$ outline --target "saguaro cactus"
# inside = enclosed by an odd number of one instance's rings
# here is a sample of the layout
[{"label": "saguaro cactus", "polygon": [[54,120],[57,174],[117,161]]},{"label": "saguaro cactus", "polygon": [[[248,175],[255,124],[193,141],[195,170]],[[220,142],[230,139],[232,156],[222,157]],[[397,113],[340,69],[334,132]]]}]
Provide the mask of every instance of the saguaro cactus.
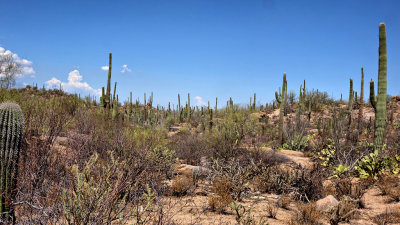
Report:
[{"label": "saguaro cactus", "polygon": [[360,134],[362,132],[361,129],[363,114],[364,94],[364,74],[363,67],[361,67],[361,90],[359,102],[359,108],[358,125],[358,130]]},{"label": "saguaro cactus", "polygon": [[349,129],[352,121],[352,118],[351,120],[353,106],[354,96],[353,85],[353,81],[354,80],[350,79],[350,83],[349,98],[348,103],[349,119]]},{"label": "saguaro cactus", "polygon": [[6,221],[14,220],[14,212],[12,204],[15,196],[16,180],[18,173],[18,164],[21,145],[23,126],[23,115],[21,109],[17,104],[10,102],[6,102],[1,104],[0,105],[0,152],[1,150],[0,159],[1,171],[0,180],[0,216],[1,220]]},{"label": "saguaro cactus", "polygon": [[256,109],[256,93],[254,93],[253,107],[254,112]]},{"label": "saguaro cactus", "polygon": [[190,93],[188,93],[188,103],[186,108],[188,109],[186,109],[187,113],[187,118],[190,119],[191,117],[192,111],[191,113],[190,98]]},{"label": "saguaro cactus", "polygon": [[100,98],[100,107],[103,108],[105,107],[105,91],[103,86],[102,88],[102,96]]},{"label": "saguaro cactus", "polygon": [[352,114],[354,98],[353,84],[353,80],[351,78],[350,80],[349,98],[348,101],[348,124],[347,137],[347,141],[350,141],[350,137],[352,132],[351,133],[352,118]]},{"label": "saguaro cactus", "polygon": [[375,127],[374,138],[375,152],[382,150],[383,145],[385,136],[386,122],[386,109],[387,87],[387,58],[386,35],[385,24],[380,22],[379,27],[379,58],[378,81],[378,90],[377,97],[375,97],[374,88],[374,83],[371,79],[370,88],[370,100],[371,104],[374,108],[375,112]]},{"label": "saguaro cactus", "polygon": [[110,109],[110,96],[111,86],[110,88],[111,82],[111,75],[112,59],[112,54],[110,51],[109,56],[109,65],[107,84],[106,94],[105,101],[107,110],[108,109]]},{"label": "saguaro cactus", "polygon": [[283,78],[282,88],[282,92],[280,91],[279,95],[278,92],[275,92],[276,101],[278,102],[280,106],[279,127],[278,136],[280,145],[281,144],[283,144],[283,131],[284,113],[284,107],[286,100],[287,92],[287,88],[286,73],[284,73]]},{"label": "saguaro cactus", "polygon": [[217,118],[218,108],[218,98],[216,97],[215,107],[214,111],[215,109],[215,115]]}]

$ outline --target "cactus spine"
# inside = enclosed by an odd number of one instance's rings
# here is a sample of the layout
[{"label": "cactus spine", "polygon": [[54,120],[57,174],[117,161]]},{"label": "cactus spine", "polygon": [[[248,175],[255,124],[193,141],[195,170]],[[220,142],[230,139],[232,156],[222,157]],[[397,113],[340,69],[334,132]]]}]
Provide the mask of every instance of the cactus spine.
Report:
[{"label": "cactus spine", "polygon": [[12,204],[15,196],[16,180],[18,173],[18,163],[21,145],[23,126],[23,115],[21,109],[17,104],[10,102],[6,102],[1,104],[0,105],[0,148],[1,152],[0,159],[1,171],[0,180],[0,216],[1,220],[6,221],[14,220],[14,212]]},{"label": "cactus spine", "polygon": [[387,87],[387,56],[386,35],[385,24],[380,22],[379,27],[379,58],[378,81],[378,90],[377,97],[375,97],[374,88],[374,83],[371,79],[370,88],[370,100],[371,104],[374,108],[375,112],[375,126],[374,139],[375,152],[382,150],[385,136],[386,122],[386,109]]},{"label": "cactus spine", "polygon": [[283,91],[278,94],[278,92],[275,92],[276,101],[278,102],[280,106],[279,125],[278,137],[280,145],[281,144],[283,144],[283,131],[284,113],[284,109],[286,100],[287,92],[287,86],[286,73],[284,73],[283,77],[282,90]]},{"label": "cactus spine", "polygon": [[110,99],[111,95],[110,97],[111,86],[110,88],[111,82],[111,76],[112,60],[112,54],[110,51],[109,56],[109,63],[107,85],[105,100],[107,110],[108,109],[110,109],[110,104],[111,106]]}]

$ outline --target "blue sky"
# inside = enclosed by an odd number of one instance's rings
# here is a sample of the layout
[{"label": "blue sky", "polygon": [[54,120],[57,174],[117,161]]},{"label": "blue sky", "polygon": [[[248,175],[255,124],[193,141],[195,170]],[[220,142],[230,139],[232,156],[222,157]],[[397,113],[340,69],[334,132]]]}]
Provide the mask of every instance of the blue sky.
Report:
[{"label": "blue sky", "polygon": [[[113,53],[112,82],[118,81],[117,90],[121,100],[127,99],[130,91],[142,101],[144,92],[150,94],[153,90],[155,103],[165,105],[170,101],[176,104],[178,92],[185,99],[190,91],[192,104],[196,102],[195,97],[199,96],[205,103],[209,100],[214,104],[216,95],[222,105],[231,96],[235,103],[248,103],[253,93],[257,92],[257,102],[263,104],[273,99],[274,93],[282,83],[282,73],[287,72],[288,88],[297,93],[302,80],[306,79],[308,89],[317,88],[339,98],[341,93],[347,98],[350,78],[354,79],[356,91],[360,89],[360,67],[364,66],[366,95],[368,95],[368,81],[372,78],[377,82],[378,62],[378,26],[380,22],[386,22],[388,53],[388,94],[400,94],[400,16],[398,12],[400,1],[394,0],[371,1],[367,0],[316,0],[310,1],[282,0],[191,0],[79,1],[75,0],[65,1],[52,0],[48,1],[2,1],[0,17],[0,47],[17,54],[20,59],[26,59],[33,63],[25,65],[33,70],[17,80],[19,85],[37,83],[40,87],[51,79],[53,83],[62,82],[69,92],[94,93],[106,84],[107,74],[101,67],[108,65],[108,51]],[[124,64],[128,69],[122,74]]]}]

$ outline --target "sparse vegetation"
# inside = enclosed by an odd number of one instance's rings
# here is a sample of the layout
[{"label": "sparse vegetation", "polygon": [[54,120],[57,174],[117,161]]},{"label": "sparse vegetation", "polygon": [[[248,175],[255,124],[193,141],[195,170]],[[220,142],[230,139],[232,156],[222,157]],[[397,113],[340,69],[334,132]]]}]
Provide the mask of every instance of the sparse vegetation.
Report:
[{"label": "sparse vegetation", "polygon": [[[399,98],[391,98],[390,115],[386,113],[387,103],[386,82],[386,33],[384,24],[379,25],[379,69],[377,98],[374,92],[374,81],[370,82],[370,105],[363,101],[364,67],[361,71],[361,93],[359,100],[351,78],[348,102],[336,100],[323,91],[306,89],[306,81],[301,83],[298,100],[294,92],[288,92],[286,72],[283,76],[282,86],[275,94],[275,101],[258,106],[255,92],[248,105],[234,104],[232,97],[221,107],[217,97],[214,105],[193,106],[189,92],[187,102],[178,93],[178,104],[165,108],[153,102],[153,93],[145,95],[143,101],[132,99],[132,95],[123,103],[119,101],[116,81],[112,94],[111,85],[112,55],[110,52],[106,88],[102,87],[100,101],[90,96],[83,97],[65,92],[61,88],[48,90],[30,86],[18,89],[0,88],[1,211],[0,223],[38,224],[179,224],[173,217],[182,213],[222,217],[232,216],[237,224],[266,224],[281,220],[291,224],[312,224],[350,222],[361,208],[368,210],[361,199],[373,188],[378,188],[389,200],[384,204],[396,204],[400,201],[399,110]],[[340,200],[337,205],[324,212],[317,211],[316,202],[329,194]],[[373,217],[375,224],[398,223],[398,212],[387,212]],[[375,119],[362,116],[366,112],[375,115]],[[166,205],[166,201],[175,202],[173,208]],[[269,201],[274,195],[279,201]],[[185,223],[199,224],[197,220]]]}]

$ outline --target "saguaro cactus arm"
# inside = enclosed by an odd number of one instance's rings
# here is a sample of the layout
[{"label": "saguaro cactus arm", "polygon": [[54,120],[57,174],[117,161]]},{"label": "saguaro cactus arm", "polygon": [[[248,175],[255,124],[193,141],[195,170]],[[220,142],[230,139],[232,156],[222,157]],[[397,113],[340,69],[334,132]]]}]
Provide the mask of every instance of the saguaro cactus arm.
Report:
[{"label": "saguaro cactus arm", "polygon": [[374,109],[375,113],[376,111],[376,107],[377,101],[375,95],[374,86],[374,82],[371,78],[370,85],[370,93],[369,100],[371,104]]}]

